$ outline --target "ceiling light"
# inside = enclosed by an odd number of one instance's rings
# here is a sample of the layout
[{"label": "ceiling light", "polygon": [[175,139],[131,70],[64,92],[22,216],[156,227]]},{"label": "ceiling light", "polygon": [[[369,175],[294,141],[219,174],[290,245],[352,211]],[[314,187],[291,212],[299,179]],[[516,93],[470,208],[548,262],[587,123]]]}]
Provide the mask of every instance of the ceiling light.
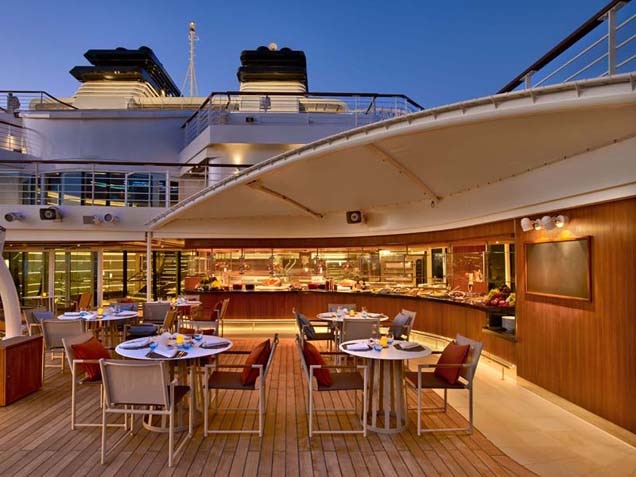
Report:
[{"label": "ceiling light", "polygon": [[553,217],[546,215],[547,216],[543,216],[540,220],[541,227],[545,229],[546,230],[551,230],[555,228],[556,226]]},{"label": "ceiling light", "polygon": [[521,227],[524,232],[528,232],[532,230],[540,230],[544,229],[547,231],[553,230],[555,227],[562,228],[568,223],[568,217],[564,215],[552,216],[546,215],[538,219],[531,219],[527,217],[522,218],[520,222]]},{"label": "ceiling light", "polygon": [[534,229],[534,221],[527,217],[523,217],[525,218],[522,218],[520,223],[523,231],[526,232],[530,231]]},{"label": "ceiling light", "polygon": [[569,220],[567,216],[563,215],[559,215],[554,218],[554,222],[556,226],[556,227],[561,228],[565,226],[568,222]]}]

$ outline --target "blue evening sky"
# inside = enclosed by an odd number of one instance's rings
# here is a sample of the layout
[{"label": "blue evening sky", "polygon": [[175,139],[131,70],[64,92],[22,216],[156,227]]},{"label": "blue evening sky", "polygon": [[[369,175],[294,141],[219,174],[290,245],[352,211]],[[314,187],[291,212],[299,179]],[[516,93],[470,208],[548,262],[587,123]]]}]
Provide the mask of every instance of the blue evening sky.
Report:
[{"label": "blue evening sky", "polygon": [[111,0],[100,2],[63,0],[49,1],[20,0],[2,8],[2,53],[0,71],[0,89],[43,90],[60,97],[70,96],[79,84],[68,72],[74,65],[88,65],[82,54],[90,48],[138,47],[144,45],[151,47],[179,87],[183,85],[188,59],[187,29],[190,20],[196,21],[198,34],[196,66],[200,96],[206,96],[209,92],[239,89],[236,74],[241,50],[276,42],[278,46],[304,50],[307,56],[310,91],[403,93],[426,107],[492,94],[606,4],[609,0],[535,0],[531,2],[512,0],[467,0],[445,1],[421,0],[259,1],[222,2],[214,1]]}]

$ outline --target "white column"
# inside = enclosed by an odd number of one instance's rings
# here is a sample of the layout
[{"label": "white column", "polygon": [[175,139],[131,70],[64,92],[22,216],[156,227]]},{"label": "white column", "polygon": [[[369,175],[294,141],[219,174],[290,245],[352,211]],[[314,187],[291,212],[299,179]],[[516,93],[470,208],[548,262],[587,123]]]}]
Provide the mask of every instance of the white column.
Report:
[{"label": "white column", "polygon": [[147,294],[146,301],[152,301],[152,269],[153,271],[152,262],[152,232],[146,232],[147,246],[146,251],[147,255],[146,266],[146,286]]},{"label": "white column", "polygon": [[[2,300],[5,318],[5,330],[6,338],[16,337],[21,335],[21,309],[19,299],[13,278],[3,258],[0,257],[0,296]],[[4,248],[6,229],[0,225],[0,255]]]}]

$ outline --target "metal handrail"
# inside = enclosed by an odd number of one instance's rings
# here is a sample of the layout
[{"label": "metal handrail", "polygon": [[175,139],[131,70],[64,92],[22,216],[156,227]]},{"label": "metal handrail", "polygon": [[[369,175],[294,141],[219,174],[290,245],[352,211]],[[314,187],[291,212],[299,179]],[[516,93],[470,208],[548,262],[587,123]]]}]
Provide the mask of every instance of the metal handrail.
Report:
[{"label": "metal handrail", "polygon": [[[59,109],[72,109],[74,110],[79,109],[74,106],[63,101],[43,90],[0,90],[0,95],[7,95],[12,94],[20,98],[29,97],[35,95],[40,97],[40,105],[45,103],[44,98],[51,100],[46,104],[58,104],[64,107]],[[23,110],[26,108],[22,107],[18,110]],[[8,109],[2,108],[6,111]],[[30,107],[26,109],[31,109]],[[5,102],[6,105],[6,99]]]},{"label": "metal handrail", "polygon": [[338,97],[353,98],[370,98],[374,100],[377,98],[398,98],[403,100],[409,105],[416,110],[422,110],[425,108],[407,96],[402,94],[376,93],[324,92],[285,92],[281,91],[259,92],[235,91],[219,91],[217,92],[211,92],[207,98],[195,112],[188,118],[182,126],[183,128],[211,103],[214,97],[224,96],[227,97],[226,107],[230,106],[232,97],[249,96],[268,97],[285,96],[307,98],[317,97],[320,98],[334,98]]},{"label": "metal handrail", "polygon": [[[596,58],[573,74],[567,77],[563,82],[570,81],[600,62],[604,59],[608,59],[608,70],[600,74],[601,77],[609,74],[613,74],[615,70],[624,66],[633,60],[636,55],[619,62],[615,61],[617,51],[623,48],[633,40],[633,36],[618,44],[614,45],[616,33],[634,22],[636,14],[632,15],[618,25],[614,26],[615,15],[620,9],[630,4],[631,0],[612,0],[605,6],[591,17],[578,28],[539,59],[499,90],[496,94],[501,94],[511,92],[525,82],[526,88],[535,87],[545,84],[548,79],[552,79],[560,72],[604,41],[608,43],[607,51],[600,58]],[[608,32],[599,39],[579,53],[534,85],[530,85],[530,78],[579,42],[607,20],[609,25]]]}]

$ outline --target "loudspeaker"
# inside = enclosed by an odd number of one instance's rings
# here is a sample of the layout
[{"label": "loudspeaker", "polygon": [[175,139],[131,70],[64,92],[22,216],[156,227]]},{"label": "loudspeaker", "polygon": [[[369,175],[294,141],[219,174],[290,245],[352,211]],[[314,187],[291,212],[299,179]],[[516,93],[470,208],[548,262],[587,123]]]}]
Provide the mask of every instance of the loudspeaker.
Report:
[{"label": "loudspeaker", "polygon": [[53,206],[45,208],[41,208],[39,211],[41,220],[62,220],[62,215],[58,208]]},{"label": "loudspeaker", "polygon": [[346,219],[348,224],[355,224],[362,223],[363,221],[363,215],[361,211],[347,211],[346,214]]}]

